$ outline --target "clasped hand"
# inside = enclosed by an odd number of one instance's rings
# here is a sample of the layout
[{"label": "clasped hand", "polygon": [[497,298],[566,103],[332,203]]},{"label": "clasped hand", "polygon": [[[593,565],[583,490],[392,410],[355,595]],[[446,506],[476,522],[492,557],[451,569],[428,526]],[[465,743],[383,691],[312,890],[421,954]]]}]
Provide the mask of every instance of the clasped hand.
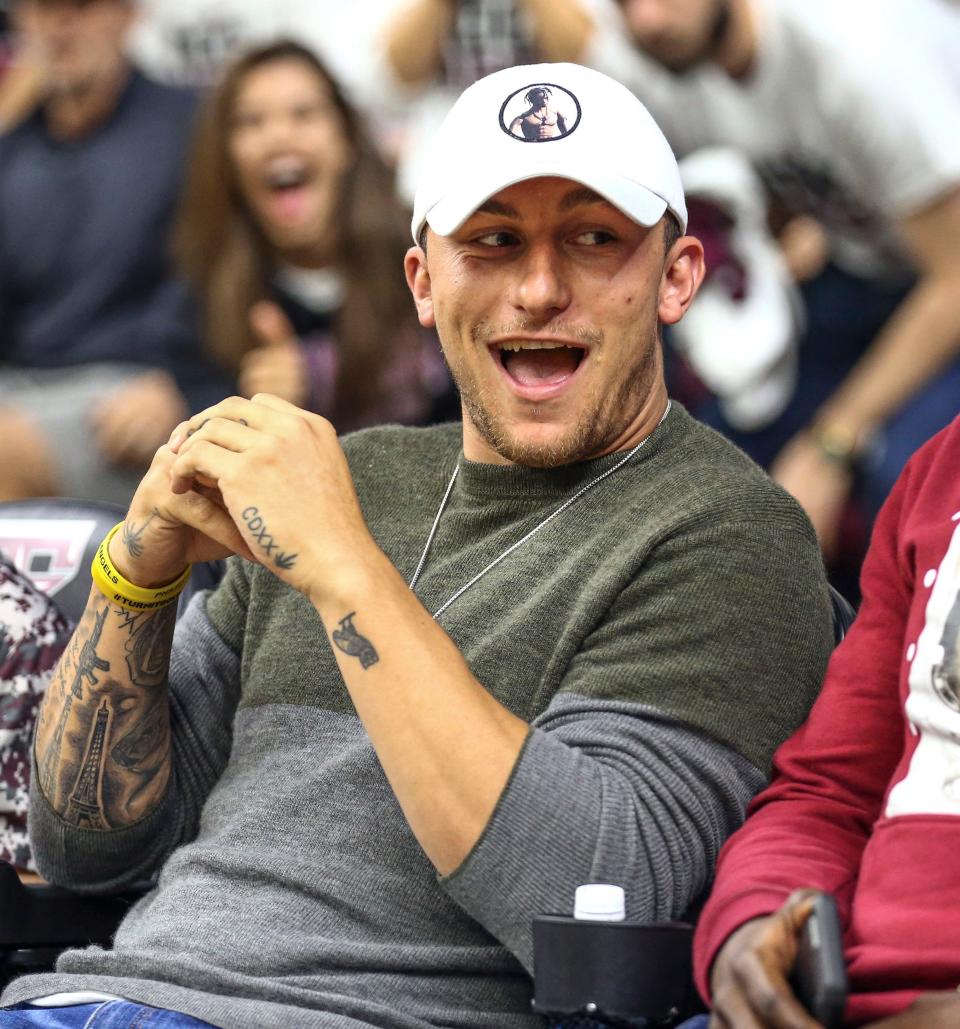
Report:
[{"label": "clasped hand", "polygon": [[349,549],[373,545],[360,510],[349,469],[333,427],[327,420],[271,395],[259,394],[250,399],[231,397],[178,425],[167,444],[158,451],[151,469],[135,496],[118,547],[111,545],[111,556],[131,579],[160,581],[175,576],[187,561],[219,558],[235,552],[262,565],[311,598],[345,566],[344,553]]}]

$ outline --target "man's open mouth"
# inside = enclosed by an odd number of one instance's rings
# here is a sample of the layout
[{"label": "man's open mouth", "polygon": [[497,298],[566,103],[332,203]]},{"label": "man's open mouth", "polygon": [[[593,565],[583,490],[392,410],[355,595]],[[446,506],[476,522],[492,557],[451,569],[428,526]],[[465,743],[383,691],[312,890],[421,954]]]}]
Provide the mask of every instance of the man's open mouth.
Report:
[{"label": "man's open mouth", "polygon": [[493,346],[494,355],[508,376],[521,387],[534,388],[560,386],[574,375],[585,358],[587,347],[549,341],[511,341]]}]

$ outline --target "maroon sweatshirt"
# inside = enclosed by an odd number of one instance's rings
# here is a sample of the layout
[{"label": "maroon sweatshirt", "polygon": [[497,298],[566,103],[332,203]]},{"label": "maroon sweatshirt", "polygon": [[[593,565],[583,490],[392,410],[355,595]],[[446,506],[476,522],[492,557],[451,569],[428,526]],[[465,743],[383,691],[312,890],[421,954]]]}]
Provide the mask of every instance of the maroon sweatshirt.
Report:
[{"label": "maroon sweatshirt", "polygon": [[850,634],[833,655],[821,694],[804,726],[777,751],[773,783],[754,800],[746,825],[729,840],[720,856],[715,887],[700,921],[694,946],[698,989],[707,998],[710,965],[728,935],[748,919],[774,911],[796,887],[812,887],[834,893],[840,907],[851,992],[846,1019],[854,1025],[901,1011],[923,991],[955,989],[960,983],[960,547],[960,417],[912,457],[878,518],[862,576],[864,601]]}]

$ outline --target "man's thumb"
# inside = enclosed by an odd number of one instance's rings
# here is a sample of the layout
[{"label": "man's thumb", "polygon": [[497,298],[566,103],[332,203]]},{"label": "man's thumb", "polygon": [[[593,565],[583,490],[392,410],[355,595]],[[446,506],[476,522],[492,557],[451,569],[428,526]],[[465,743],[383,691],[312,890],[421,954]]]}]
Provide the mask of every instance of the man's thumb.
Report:
[{"label": "man's thumb", "polygon": [[250,326],[259,343],[266,347],[288,345],[295,340],[295,334],[292,326],[281,308],[272,301],[265,300],[255,303],[251,308],[249,314]]}]

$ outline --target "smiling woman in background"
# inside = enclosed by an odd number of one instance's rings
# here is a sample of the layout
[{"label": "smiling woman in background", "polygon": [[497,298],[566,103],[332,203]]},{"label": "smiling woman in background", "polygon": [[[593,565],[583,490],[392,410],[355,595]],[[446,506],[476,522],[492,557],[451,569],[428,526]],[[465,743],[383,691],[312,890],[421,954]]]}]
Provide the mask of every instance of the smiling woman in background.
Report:
[{"label": "smiling woman in background", "polygon": [[366,137],[356,114],[315,54],[298,44],[286,41],[252,50],[234,62],[211,97],[201,119],[176,238],[178,263],[201,297],[208,348],[235,375],[245,396],[268,391],[331,418],[339,432],[382,421],[418,422],[455,412],[436,339],[418,327],[401,270],[407,243],[405,216],[394,199],[393,177]]}]

